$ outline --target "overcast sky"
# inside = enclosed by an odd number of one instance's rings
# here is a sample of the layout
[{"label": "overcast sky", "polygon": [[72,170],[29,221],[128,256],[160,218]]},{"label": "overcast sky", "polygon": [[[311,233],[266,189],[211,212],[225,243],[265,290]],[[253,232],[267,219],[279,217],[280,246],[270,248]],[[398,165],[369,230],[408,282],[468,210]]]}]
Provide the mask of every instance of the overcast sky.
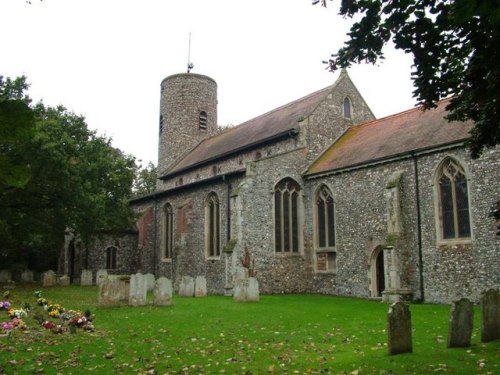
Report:
[{"label": "overcast sky", "polygon": [[[338,75],[326,71],[322,62],[342,45],[352,21],[339,16],[337,7],[340,0],[328,2],[329,8],[311,5],[311,0],[45,0],[32,0],[31,6],[23,0],[0,0],[0,32],[2,39],[0,50],[0,75],[11,77],[26,75],[30,84],[30,96],[37,101],[41,99],[48,105],[62,104],[75,113],[85,116],[89,127],[113,140],[113,145],[143,161],[157,162],[160,81],[169,75],[185,72],[188,59],[188,40],[191,32],[191,61],[195,64],[192,72],[210,76],[218,83],[218,125],[235,125],[332,84]],[[401,52],[387,49],[386,60],[377,66],[369,65],[354,66],[347,71],[375,115],[379,118],[411,108],[415,103],[410,75],[412,58]]]}]

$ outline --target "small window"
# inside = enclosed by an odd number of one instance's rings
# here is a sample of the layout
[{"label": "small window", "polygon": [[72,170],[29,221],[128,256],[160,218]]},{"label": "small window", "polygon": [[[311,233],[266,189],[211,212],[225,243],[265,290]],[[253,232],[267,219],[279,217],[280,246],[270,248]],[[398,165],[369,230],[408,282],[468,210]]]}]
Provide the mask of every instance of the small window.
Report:
[{"label": "small window", "polygon": [[347,97],[345,97],[343,101],[343,114],[344,118],[351,118],[352,116],[352,107],[350,99]]},{"label": "small window", "polygon": [[216,165],[215,165],[213,166],[212,167],[212,175],[215,175],[213,176],[217,175],[218,171],[218,169]]},{"label": "small window", "polygon": [[257,160],[261,159],[262,155],[260,151],[256,151],[255,155],[255,159]]},{"label": "small window", "polygon": [[106,249],[106,269],[116,269],[116,264],[117,248],[113,246],[111,246]]},{"label": "small window", "polygon": [[216,193],[212,192],[207,198],[205,205],[205,240],[206,254],[208,258],[220,257],[220,206],[218,197]]},{"label": "small window", "polygon": [[461,165],[455,160],[448,157],[443,162],[438,170],[437,181],[437,187],[439,203],[439,221],[441,232],[441,239],[448,240],[467,238],[471,238],[470,212],[469,208],[468,185],[465,173]]},{"label": "small window", "polygon": [[206,130],[207,128],[207,113],[204,111],[200,111],[199,116],[199,128],[202,130]]},{"label": "small window", "polygon": [[163,131],[163,126],[164,124],[163,119],[163,115],[160,115],[159,122],[159,129],[160,135]]},{"label": "small window", "polygon": [[164,208],[164,212],[163,231],[162,236],[163,234],[163,258],[168,259],[172,258],[173,246],[173,210],[171,204],[167,203]]},{"label": "small window", "polygon": [[299,208],[301,205],[301,190],[299,185],[293,180],[289,178],[285,178],[276,185],[274,192],[274,197],[275,251],[278,253],[298,253],[301,240],[301,226],[299,212]]}]

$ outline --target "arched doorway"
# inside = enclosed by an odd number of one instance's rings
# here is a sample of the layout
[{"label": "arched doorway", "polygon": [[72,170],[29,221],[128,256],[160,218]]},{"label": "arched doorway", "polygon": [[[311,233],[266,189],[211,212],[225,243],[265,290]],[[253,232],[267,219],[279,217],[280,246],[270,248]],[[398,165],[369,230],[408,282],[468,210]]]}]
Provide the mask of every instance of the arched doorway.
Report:
[{"label": "arched doorway", "polygon": [[379,246],[373,250],[370,263],[371,283],[371,297],[382,297],[382,293],[385,289],[385,275],[384,252],[382,246]]}]

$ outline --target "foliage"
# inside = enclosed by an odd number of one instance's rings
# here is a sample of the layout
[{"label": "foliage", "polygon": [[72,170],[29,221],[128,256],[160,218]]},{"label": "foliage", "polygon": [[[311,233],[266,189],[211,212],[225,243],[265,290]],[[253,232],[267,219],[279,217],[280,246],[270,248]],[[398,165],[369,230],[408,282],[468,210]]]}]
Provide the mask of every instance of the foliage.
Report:
[{"label": "foliage", "polygon": [[[387,355],[387,313],[390,306],[376,301],[316,295],[281,295],[261,296],[259,304],[237,304],[229,297],[213,296],[202,298],[174,298],[174,305],[167,307],[146,306],[141,307],[95,308],[97,287],[49,287],[43,292],[47,299],[57,301],[65,307],[82,311],[88,306],[93,310],[98,324],[96,332],[79,332],[74,335],[54,335],[48,330],[26,334],[14,330],[9,339],[0,339],[0,367],[7,373],[36,373],[43,369],[45,373],[84,374],[92,373],[169,374],[306,374],[421,374],[434,373],[495,374],[499,372],[498,353],[500,342],[480,343],[480,309],[475,307],[472,347],[447,349],[446,342],[450,307],[445,305],[410,305],[413,327],[413,353],[391,356]],[[11,303],[19,305],[18,301],[32,298],[34,288],[16,288]]]},{"label": "foliage", "polygon": [[[472,120],[474,124],[469,142],[472,157],[478,157],[485,147],[492,147],[500,143],[500,127],[497,122],[500,114],[500,91],[498,87],[500,80],[500,26],[500,0],[428,0],[424,1],[414,0],[395,1],[381,0],[341,0],[340,14],[348,17],[361,16],[360,20],[354,23],[349,34],[349,39],[341,49],[328,60],[329,67],[333,70],[363,61],[374,63],[383,58],[383,48],[389,41],[393,41],[395,47],[413,55],[414,59],[414,70],[411,75],[415,86],[414,95],[425,108],[433,108],[442,97],[454,96],[447,108],[450,112],[447,119],[461,121]],[[322,4],[326,7],[326,1],[322,0]]]},{"label": "foliage", "polygon": [[157,172],[155,165],[150,161],[144,169],[142,166],[139,166],[136,172],[134,180],[133,191],[133,196],[136,197],[142,196],[153,193],[156,190]]},{"label": "foliage", "polygon": [[251,277],[256,277],[257,271],[256,273],[255,266],[255,260],[251,258],[251,256],[247,246],[245,244],[245,248],[244,253],[240,261],[241,261],[242,268],[243,267],[248,270],[248,276]]},{"label": "foliage", "polygon": [[[23,187],[0,184],[0,261],[7,267],[15,263],[22,264],[33,269],[45,269],[54,268],[58,252],[63,242],[66,229],[72,229],[87,243],[102,229],[110,230],[128,228],[133,216],[128,204],[135,168],[135,160],[112,147],[109,139],[97,135],[88,129],[84,118],[68,111],[64,106],[50,107],[41,103],[31,106],[22,92],[27,89],[23,79],[20,91],[11,90],[7,80],[3,92],[5,97],[12,102],[27,104],[34,117],[33,130],[29,137],[21,142],[11,142],[7,150],[15,165],[30,165],[31,178]],[[12,123],[18,124],[15,118]]]}]

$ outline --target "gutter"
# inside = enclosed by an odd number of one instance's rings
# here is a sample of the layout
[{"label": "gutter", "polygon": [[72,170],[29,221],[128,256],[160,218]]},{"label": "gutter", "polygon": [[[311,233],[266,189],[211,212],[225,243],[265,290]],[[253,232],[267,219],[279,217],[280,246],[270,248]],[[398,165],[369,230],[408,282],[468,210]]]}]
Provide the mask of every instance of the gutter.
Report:
[{"label": "gutter", "polygon": [[414,169],[415,192],[416,198],[417,224],[417,233],[418,249],[419,271],[420,297],[420,302],[424,302],[424,281],[423,270],[424,266],[423,261],[422,236],[422,228],[420,206],[419,178],[418,169],[418,163],[417,154],[412,154]]}]

